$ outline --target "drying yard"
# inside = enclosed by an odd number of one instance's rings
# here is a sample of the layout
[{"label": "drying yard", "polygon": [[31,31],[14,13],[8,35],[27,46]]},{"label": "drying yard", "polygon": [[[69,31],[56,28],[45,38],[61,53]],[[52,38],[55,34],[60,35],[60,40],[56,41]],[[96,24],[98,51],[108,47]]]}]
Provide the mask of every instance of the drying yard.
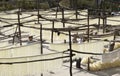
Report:
[{"label": "drying yard", "polygon": [[[70,10],[61,8],[58,12],[53,9],[45,10],[23,11],[22,9],[18,9],[0,12],[0,76],[55,76],[70,76],[68,75],[73,76],[108,76],[120,76],[120,36],[120,14],[118,15],[104,15],[102,14],[98,16],[90,15],[89,12],[93,10],[89,9],[83,10]],[[79,68],[76,64],[79,59],[81,59],[79,62]],[[98,11],[101,13],[104,11]],[[71,74],[72,71],[72,75]]]}]

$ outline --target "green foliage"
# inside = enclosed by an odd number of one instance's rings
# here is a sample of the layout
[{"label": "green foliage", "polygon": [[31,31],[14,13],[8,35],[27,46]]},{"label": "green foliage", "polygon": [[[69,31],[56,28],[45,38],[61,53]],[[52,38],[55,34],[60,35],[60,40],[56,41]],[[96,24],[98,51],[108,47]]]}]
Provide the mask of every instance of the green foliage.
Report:
[{"label": "green foliage", "polygon": [[59,4],[64,7],[70,7],[70,3],[69,0],[62,0]]},{"label": "green foliage", "polygon": [[[0,2],[0,9],[1,11],[5,10],[9,10],[17,8],[19,8],[19,7],[26,10],[33,9],[37,9],[37,4],[38,4],[37,0],[15,0],[12,2],[8,2],[4,1]],[[48,2],[42,1],[42,3],[39,3],[40,7],[38,8],[44,9],[48,9],[49,7],[49,6]]]},{"label": "green foliage", "polygon": [[117,2],[116,2],[112,0],[106,0],[102,2],[100,8],[105,10],[114,11],[118,11],[119,5],[120,5],[118,0]]},{"label": "green foliage", "polygon": [[78,3],[82,5],[80,6],[84,5],[86,7],[94,7],[95,5],[95,0],[78,0],[79,2]]},{"label": "green foliage", "polygon": [[[36,3],[32,1],[26,0],[20,0],[22,1],[18,3],[20,3],[20,7],[24,9],[34,9],[36,7]],[[18,6],[18,5],[17,4],[17,6]]]},{"label": "green foliage", "polygon": [[49,9],[49,5],[48,2],[44,2],[46,3],[40,3],[40,8],[45,10],[48,9]]},{"label": "green foliage", "polygon": [[15,5],[11,4],[12,3],[4,2],[4,1],[0,3],[0,11],[10,10],[15,8]]},{"label": "green foliage", "polygon": [[[95,7],[95,1],[97,0],[77,0],[77,5],[76,3],[75,5],[75,0],[73,0],[72,5],[74,9],[75,7],[76,4],[79,9],[80,8],[91,7]],[[69,7],[70,5],[70,4],[69,0],[63,0],[59,3],[62,5],[66,7]]]}]

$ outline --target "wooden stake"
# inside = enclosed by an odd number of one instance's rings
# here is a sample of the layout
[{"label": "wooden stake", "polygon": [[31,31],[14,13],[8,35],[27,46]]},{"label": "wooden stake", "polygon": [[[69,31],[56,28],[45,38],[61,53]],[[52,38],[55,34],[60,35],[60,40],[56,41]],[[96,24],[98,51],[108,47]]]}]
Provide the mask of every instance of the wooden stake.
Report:
[{"label": "wooden stake", "polygon": [[72,49],[71,36],[71,30],[69,30],[69,44],[70,56],[70,76],[72,76]]},{"label": "wooden stake", "polygon": [[114,40],[113,44],[115,45],[116,36],[117,30],[114,30],[114,35],[113,42]]},{"label": "wooden stake", "polygon": [[[42,42],[43,44],[42,37],[42,24],[40,24],[40,39],[41,45],[40,43],[41,47],[41,56],[43,53],[43,46]],[[41,73],[41,76],[43,76],[43,73]],[[43,66],[43,68],[44,68],[44,67]]]},{"label": "wooden stake", "polygon": [[88,56],[88,71],[90,71],[90,58]]},{"label": "wooden stake", "polygon": [[105,20],[103,16],[103,33],[105,33]]},{"label": "wooden stake", "polygon": [[37,1],[37,5],[38,17],[37,15],[38,19],[38,24],[39,22],[39,13],[40,15],[39,10],[39,5],[40,1],[38,0]]},{"label": "wooden stake", "polygon": [[59,5],[59,1],[57,0],[57,6],[56,13],[56,17],[57,19],[58,11]]},{"label": "wooden stake", "polygon": [[64,8],[62,8],[62,19],[63,27],[65,27],[65,23],[64,14]]},{"label": "wooden stake", "polygon": [[87,32],[88,36],[88,43],[89,41],[89,28],[90,30],[89,25],[89,8],[88,10],[88,16],[87,20],[88,26]]},{"label": "wooden stake", "polygon": [[40,24],[40,41],[41,45],[40,43],[41,47],[41,54],[43,54],[43,47],[42,42],[43,44],[42,35],[42,24]]},{"label": "wooden stake", "polygon": [[52,29],[51,33],[52,31],[51,36],[51,43],[53,43],[53,40],[54,36],[53,38],[54,30],[54,21],[52,21]]},{"label": "wooden stake", "polygon": [[20,3],[18,8],[19,10],[17,13],[18,17],[18,27],[19,35],[20,45],[22,45],[21,34],[21,29],[20,25],[21,27],[20,19]]},{"label": "wooden stake", "polygon": [[75,4],[74,2],[75,7],[75,11],[76,19],[78,19],[78,9],[77,4],[77,0],[75,0]]}]

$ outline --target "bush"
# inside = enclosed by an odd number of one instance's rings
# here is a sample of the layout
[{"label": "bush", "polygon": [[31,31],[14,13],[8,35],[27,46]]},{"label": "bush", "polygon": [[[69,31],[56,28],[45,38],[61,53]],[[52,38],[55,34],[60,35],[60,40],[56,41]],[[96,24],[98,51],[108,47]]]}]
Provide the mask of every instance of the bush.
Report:
[{"label": "bush", "polygon": [[0,5],[0,11],[10,10],[15,8],[15,6],[13,4],[6,2],[2,3]]},{"label": "bush", "polygon": [[69,0],[62,0],[59,4],[64,7],[70,7],[70,3]]},{"label": "bush", "polygon": [[40,8],[45,10],[48,9],[49,9],[49,5],[48,2],[44,2],[46,3],[40,3]]}]

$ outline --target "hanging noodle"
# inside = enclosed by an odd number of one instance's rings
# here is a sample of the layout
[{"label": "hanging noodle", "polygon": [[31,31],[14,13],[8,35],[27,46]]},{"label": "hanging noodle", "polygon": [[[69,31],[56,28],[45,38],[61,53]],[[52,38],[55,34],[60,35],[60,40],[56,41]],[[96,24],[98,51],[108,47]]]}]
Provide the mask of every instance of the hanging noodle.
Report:
[{"label": "hanging noodle", "polygon": [[[22,47],[8,48],[8,49],[1,49],[1,51],[0,51],[0,58],[7,58],[12,56],[12,57],[33,56],[33,55],[39,55],[40,54],[40,44],[39,43],[33,43],[33,44],[30,44],[26,46],[22,46]],[[32,49],[30,47],[32,47]],[[34,49],[34,50],[33,50]]]},{"label": "hanging noodle", "polygon": [[[62,53],[52,53],[54,54],[49,54],[34,56],[25,57],[11,58],[1,58],[0,61],[0,65],[1,63],[0,68],[1,68],[0,71],[0,76],[38,76],[42,73],[50,71],[56,69],[60,68],[62,65],[62,58],[64,58]],[[68,57],[70,56],[65,56]]]},{"label": "hanging noodle", "polygon": [[120,49],[118,49],[111,52],[107,53],[106,53],[102,55],[102,62],[104,63],[109,62],[113,62],[117,60],[120,60]]}]

